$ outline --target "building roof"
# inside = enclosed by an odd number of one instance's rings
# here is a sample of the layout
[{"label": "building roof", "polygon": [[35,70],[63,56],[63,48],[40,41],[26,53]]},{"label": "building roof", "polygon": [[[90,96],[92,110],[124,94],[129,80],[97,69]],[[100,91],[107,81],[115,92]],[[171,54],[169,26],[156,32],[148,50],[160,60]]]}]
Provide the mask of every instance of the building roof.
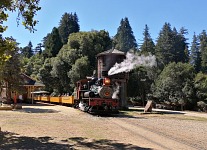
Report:
[{"label": "building roof", "polygon": [[23,79],[24,83],[24,86],[35,86],[42,87],[46,85],[42,84],[44,83],[38,82],[27,75],[23,73],[21,75]]},{"label": "building roof", "polygon": [[111,49],[106,51],[105,51],[98,54],[97,57],[104,55],[108,55],[112,54],[119,55],[125,55],[125,53],[116,49]]}]

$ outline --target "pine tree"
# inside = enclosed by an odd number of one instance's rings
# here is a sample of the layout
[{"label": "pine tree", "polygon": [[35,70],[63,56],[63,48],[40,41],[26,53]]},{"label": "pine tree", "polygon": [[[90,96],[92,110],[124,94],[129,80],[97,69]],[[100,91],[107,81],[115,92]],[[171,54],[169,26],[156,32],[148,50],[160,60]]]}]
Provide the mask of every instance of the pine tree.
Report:
[{"label": "pine tree", "polygon": [[29,58],[33,56],[33,49],[32,48],[33,46],[31,41],[29,41],[28,45],[21,50],[21,54],[25,57]]},{"label": "pine tree", "polygon": [[43,47],[42,43],[38,43],[35,50],[37,52],[40,54],[42,53],[42,49]]},{"label": "pine tree", "polygon": [[158,61],[158,65],[161,69],[166,65],[171,62],[174,62],[176,57],[177,57],[176,54],[175,42],[176,34],[175,34],[177,31],[176,32],[174,27],[174,32],[171,28],[171,25],[169,23],[165,23],[162,29],[159,34],[159,35],[155,49],[155,53]]},{"label": "pine tree", "polygon": [[[180,38],[181,45],[182,51],[182,55],[180,60],[183,60],[181,62],[187,63],[188,61],[189,63],[189,53],[188,46],[189,42],[188,44],[187,41],[189,39],[185,38],[186,33],[187,35],[188,33],[187,28],[186,30],[183,26],[180,30],[179,36]],[[183,51],[184,49],[184,53]]]},{"label": "pine tree", "polygon": [[207,35],[205,30],[203,30],[201,34],[199,36],[200,41],[200,45],[201,59],[201,69],[203,73],[207,73]]},{"label": "pine tree", "polygon": [[79,32],[80,28],[78,22],[78,17],[76,13],[75,12],[73,16],[72,12],[71,14],[67,13],[65,13],[62,17],[60,21],[58,29],[59,29],[59,33],[63,44],[66,44],[68,41],[68,36],[72,33],[74,33]]},{"label": "pine tree", "polygon": [[57,55],[63,44],[62,44],[58,29],[55,27],[54,27],[51,34],[47,34],[49,35],[46,37],[45,45],[44,43],[45,49],[43,52],[43,54],[44,58],[48,58],[55,57]]},{"label": "pine tree", "polygon": [[155,45],[150,35],[148,26],[146,24],[145,27],[143,34],[144,38],[143,39],[144,42],[142,44],[140,49],[142,54],[144,54],[148,55],[149,53],[154,54],[155,54]]},{"label": "pine tree", "polygon": [[185,63],[189,62],[189,58],[188,45],[186,37],[185,39],[185,34],[187,34],[188,33],[186,29],[182,27],[182,29],[181,27],[179,34],[176,29],[176,28],[173,29],[174,37],[174,47],[175,51],[174,49],[175,55],[174,60],[176,63],[181,62]]},{"label": "pine tree", "polygon": [[199,48],[200,45],[198,41],[198,38],[195,34],[194,32],[193,40],[191,46],[190,62],[194,67],[197,73],[198,72],[199,72],[201,68],[201,54]]},{"label": "pine tree", "polygon": [[134,49],[134,51],[137,47],[137,45],[135,37],[134,37],[132,29],[130,25],[127,17],[123,18],[125,19],[121,19],[120,25],[117,31],[117,33],[114,37],[114,42],[113,40],[114,46],[115,48],[120,50],[124,52],[126,52],[130,50],[130,49]]}]

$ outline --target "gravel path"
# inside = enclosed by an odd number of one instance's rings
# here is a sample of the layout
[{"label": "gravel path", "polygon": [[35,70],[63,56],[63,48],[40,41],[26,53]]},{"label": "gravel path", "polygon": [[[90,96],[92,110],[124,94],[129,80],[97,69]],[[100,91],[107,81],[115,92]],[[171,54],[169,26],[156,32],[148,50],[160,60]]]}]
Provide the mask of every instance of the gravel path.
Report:
[{"label": "gravel path", "polygon": [[47,104],[38,104],[34,105],[24,105],[22,110],[8,111],[0,111],[0,125],[1,129],[0,136],[0,150],[13,149],[33,149],[37,150],[42,149],[64,149],[62,150],[71,149],[124,149],[149,150],[153,149],[158,150],[173,149],[184,149],[182,150],[196,149],[207,150],[207,142],[206,138],[207,128],[207,119],[203,118],[188,117],[181,114],[143,114],[138,111],[125,112],[115,116],[101,117],[91,115],[69,107]]}]

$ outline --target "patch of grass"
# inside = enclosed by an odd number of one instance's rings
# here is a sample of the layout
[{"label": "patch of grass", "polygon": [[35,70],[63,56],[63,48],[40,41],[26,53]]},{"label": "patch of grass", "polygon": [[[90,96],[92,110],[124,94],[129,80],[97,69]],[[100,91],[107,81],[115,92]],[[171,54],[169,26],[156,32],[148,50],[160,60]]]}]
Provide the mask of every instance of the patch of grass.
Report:
[{"label": "patch of grass", "polygon": [[207,122],[207,118],[193,116],[189,116],[177,114],[164,114],[163,117],[175,119],[184,120],[200,121],[204,121]]},{"label": "patch of grass", "polygon": [[201,121],[206,121],[207,123],[207,118],[200,117],[194,116],[189,116],[182,114],[184,113],[178,114],[173,114],[168,112],[164,113],[166,112],[159,112],[155,111],[149,112],[145,112],[142,110],[123,110],[125,111],[120,111],[120,114],[124,116],[133,117],[141,116],[150,117],[159,117],[169,119],[173,119],[186,120]]}]

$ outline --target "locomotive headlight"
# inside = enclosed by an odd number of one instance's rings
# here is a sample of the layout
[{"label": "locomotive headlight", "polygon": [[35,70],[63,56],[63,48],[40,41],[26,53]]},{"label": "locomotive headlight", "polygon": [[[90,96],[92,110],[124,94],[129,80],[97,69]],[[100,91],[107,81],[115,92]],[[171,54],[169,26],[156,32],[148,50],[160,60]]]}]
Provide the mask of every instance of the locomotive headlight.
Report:
[{"label": "locomotive headlight", "polygon": [[110,94],[111,93],[107,91],[104,93],[105,96],[109,96]]},{"label": "locomotive headlight", "polygon": [[110,79],[108,78],[104,78],[103,83],[105,85],[110,85]]}]

